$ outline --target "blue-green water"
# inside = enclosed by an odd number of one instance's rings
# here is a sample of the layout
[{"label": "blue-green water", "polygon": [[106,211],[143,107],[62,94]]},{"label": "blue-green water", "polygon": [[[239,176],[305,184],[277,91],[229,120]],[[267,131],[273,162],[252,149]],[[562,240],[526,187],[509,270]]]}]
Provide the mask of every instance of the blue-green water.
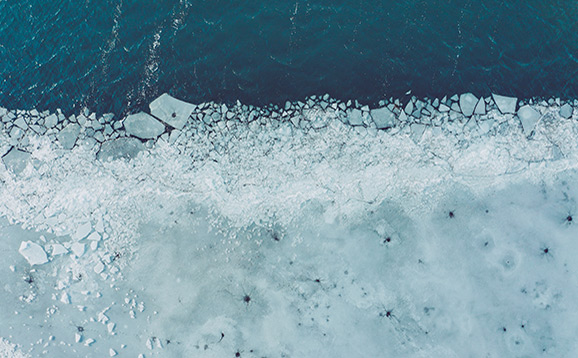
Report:
[{"label": "blue-green water", "polygon": [[230,102],[240,99],[243,103],[260,105],[301,99],[308,95],[328,93],[339,99],[357,99],[370,104],[386,97],[400,97],[408,90],[421,97],[433,97],[468,91],[483,95],[493,92],[524,97],[577,97],[578,51],[578,3],[570,1],[489,1],[412,0],[379,2],[362,0],[271,1],[99,0],[72,1],[4,0],[0,2],[0,103],[3,107],[75,110],[85,106],[100,112],[124,113],[142,108],[163,91],[196,103],[210,100]]}]

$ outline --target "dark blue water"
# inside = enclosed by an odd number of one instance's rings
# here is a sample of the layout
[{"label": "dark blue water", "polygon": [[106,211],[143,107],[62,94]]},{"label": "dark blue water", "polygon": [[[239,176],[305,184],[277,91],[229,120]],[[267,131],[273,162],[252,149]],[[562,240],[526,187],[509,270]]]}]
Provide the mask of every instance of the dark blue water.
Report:
[{"label": "dark blue water", "polygon": [[209,100],[229,102],[239,99],[244,103],[260,105],[301,99],[308,95],[328,93],[337,98],[373,103],[385,97],[400,97],[410,88],[415,95],[433,97],[469,91],[484,95],[491,91],[523,97],[578,97],[578,6],[575,1],[435,0],[368,1],[362,0],[303,1],[148,0],[2,0],[0,4],[0,105],[4,107],[75,110],[85,106],[100,112],[124,113],[142,108],[160,93],[167,92],[195,103]]}]

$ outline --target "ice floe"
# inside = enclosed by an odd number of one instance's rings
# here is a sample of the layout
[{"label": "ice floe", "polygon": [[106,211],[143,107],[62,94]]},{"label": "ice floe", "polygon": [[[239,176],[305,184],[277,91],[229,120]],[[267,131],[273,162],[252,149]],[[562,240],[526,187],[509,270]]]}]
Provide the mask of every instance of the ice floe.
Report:
[{"label": "ice floe", "polygon": [[460,96],[459,101],[459,105],[462,112],[465,116],[469,117],[473,114],[477,104],[478,104],[478,98],[476,97],[471,93],[465,93],[461,95]]},{"label": "ice floe", "polygon": [[125,118],[123,122],[125,128],[128,134],[137,137],[141,139],[153,139],[158,137],[164,132],[165,128],[163,124],[153,117],[143,112],[138,113],[130,115]]},{"label": "ice floe", "polygon": [[514,114],[516,111],[517,102],[517,98],[513,97],[509,97],[495,94],[491,94],[500,112],[504,114]]},{"label": "ice floe", "polygon": [[44,264],[48,262],[48,257],[42,246],[30,241],[23,241],[20,246],[19,251],[22,256],[27,260],[30,265],[40,265]]},{"label": "ice floe", "polygon": [[570,104],[566,103],[560,108],[559,112],[560,116],[567,119],[571,118],[573,113],[573,108]]},{"label": "ice floe", "polygon": [[523,127],[524,132],[527,136],[531,135],[532,131],[533,131],[536,124],[540,118],[540,113],[535,109],[528,105],[525,105],[518,109],[517,115],[520,119]]},{"label": "ice floe", "polygon": [[152,115],[158,118],[168,125],[179,130],[183,128],[193,112],[196,108],[196,106],[172,97],[165,93],[150,103],[149,107]]}]

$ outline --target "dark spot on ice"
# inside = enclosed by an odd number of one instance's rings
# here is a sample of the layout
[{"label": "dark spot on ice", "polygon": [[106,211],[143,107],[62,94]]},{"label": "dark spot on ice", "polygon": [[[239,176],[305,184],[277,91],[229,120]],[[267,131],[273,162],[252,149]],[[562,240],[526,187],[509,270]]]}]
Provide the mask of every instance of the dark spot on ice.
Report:
[{"label": "dark spot on ice", "polygon": [[166,343],[167,345],[171,343],[171,340],[170,339],[166,339]]},{"label": "dark spot on ice", "polygon": [[316,279],[314,280],[316,283],[320,283],[320,279]]},{"label": "dark spot on ice", "polygon": [[248,304],[251,300],[251,297],[249,295],[245,295],[243,298],[243,301]]},{"label": "dark spot on ice", "polygon": [[27,284],[32,284],[34,281],[34,277],[33,279],[32,275],[27,275],[29,276],[25,277],[25,282],[29,283]]},{"label": "dark spot on ice", "polygon": [[487,209],[486,208],[485,213],[489,213],[489,210]]},{"label": "dark spot on ice", "polygon": [[503,332],[506,332],[507,331],[506,327],[504,327],[502,328]]},{"label": "dark spot on ice", "polygon": [[549,253],[549,249],[548,248],[544,248],[543,250],[544,254],[548,254]]},{"label": "dark spot on ice", "polygon": [[489,242],[486,241],[484,244],[484,246],[486,246],[487,247],[489,243]]},{"label": "dark spot on ice", "polygon": [[387,243],[391,242],[391,237],[387,237],[387,238],[383,241]]},{"label": "dark spot on ice", "polygon": [[449,218],[454,218],[455,216],[452,210],[451,212],[450,210],[449,214]]},{"label": "dark spot on ice", "polygon": [[568,222],[572,222],[573,219],[571,215],[568,215],[566,219]]},{"label": "dark spot on ice", "polygon": [[172,114],[172,118],[175,118],[176,117],[176,113],[174,111]]},{"label": "dark spot on ice", "polygon": [[79,332],[83,332],[84,331],[84,327],[80,326],[77,326],[77,331]]},{"label": "dark spot on ice", "polygon": [[241,354],[238,350],[235,354],[235,357],[240,357],[241,355]]}]

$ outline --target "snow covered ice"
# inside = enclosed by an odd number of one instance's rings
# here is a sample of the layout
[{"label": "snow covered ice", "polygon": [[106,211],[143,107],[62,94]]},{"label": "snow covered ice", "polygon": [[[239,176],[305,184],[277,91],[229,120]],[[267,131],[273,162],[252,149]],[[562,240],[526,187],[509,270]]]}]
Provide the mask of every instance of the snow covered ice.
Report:
[{"label": "snow covered ice", "polygon": [[[0,301],[0,357],[470,357],[575,357],[577,352],[578,248],[576,220],[578,189],[578,121],[562,104],[524,104],[517,110],[517,100],[471,95],[432,100],[413,99],[386,101],[377,109],[322,96],[276,108],[256,108],[208,103],[191,106],[187,121],[177,132],[146,113],[125,119],[123,127],[88,112],[49,124],[60,131],[41,135],[28,128],[13,149],[7,147],[0,166],[0,249],[2,253]],[[79,127],[71,150],[57,137],[73,122]],[[42,122],[34,116],[14,112],[30,127]],[[22,161],[9,155],[14,149],[26,153],[25,166],[12,169]],[[0,130],[0,143],[8,142],[12,128]]]}]

